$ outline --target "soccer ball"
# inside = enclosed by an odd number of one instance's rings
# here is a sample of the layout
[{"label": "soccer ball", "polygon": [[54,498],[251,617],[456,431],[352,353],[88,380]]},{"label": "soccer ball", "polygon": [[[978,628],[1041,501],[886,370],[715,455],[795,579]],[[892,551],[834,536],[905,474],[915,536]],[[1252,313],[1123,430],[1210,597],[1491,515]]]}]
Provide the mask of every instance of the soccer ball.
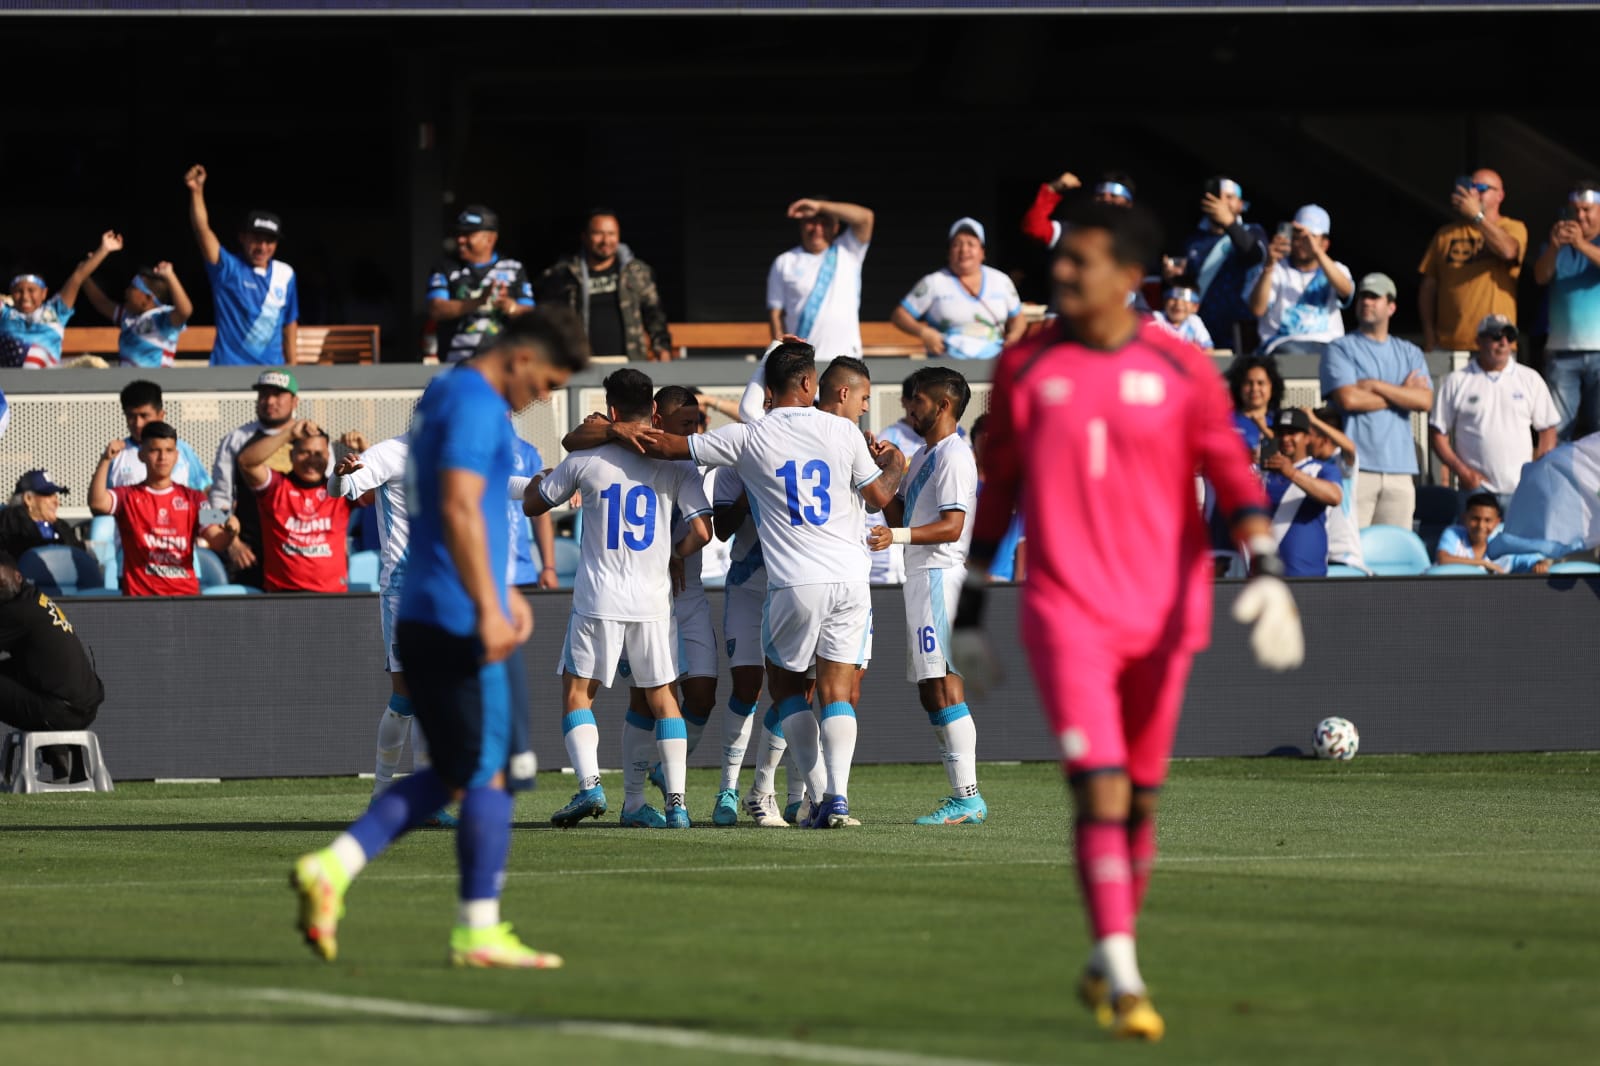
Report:
[{"label": "soccer ball", "polygon": [[1313,747],[1317,758],[1347,761],[1354,758],[1359,747],[1359,734],[1353,723],[1343,717],[1330,717],[1324,719],[1316,726],[1313,737]]}]

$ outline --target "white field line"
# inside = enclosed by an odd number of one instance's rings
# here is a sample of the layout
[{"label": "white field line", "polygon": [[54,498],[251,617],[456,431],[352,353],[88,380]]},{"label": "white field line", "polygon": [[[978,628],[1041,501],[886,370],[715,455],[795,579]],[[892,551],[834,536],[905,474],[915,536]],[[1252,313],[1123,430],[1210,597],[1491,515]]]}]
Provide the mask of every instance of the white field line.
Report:
[{"label": "white field line", "polygon": [[720,1034],[673,1027],[571,1019],[542,1020],[471,1009],[378,998],[345,996],[279,988],[241,989],[239,995],[253,1000],[347,1012],[460,1025],[497,1025],[530,1028],[566,1035],[729,1055],[867,1066],[1005,1066],[988,1060],[928,1056],[917,1053]]}]

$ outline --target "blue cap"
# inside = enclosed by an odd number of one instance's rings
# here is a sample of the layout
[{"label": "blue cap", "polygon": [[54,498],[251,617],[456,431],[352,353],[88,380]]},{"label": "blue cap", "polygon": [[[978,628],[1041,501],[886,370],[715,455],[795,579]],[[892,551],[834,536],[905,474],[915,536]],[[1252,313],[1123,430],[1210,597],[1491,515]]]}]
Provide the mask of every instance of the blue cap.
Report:
[{"label": "blue cap", "polygon": [[38,495],[51,496],[71,491],[52,482],[47,471],[42,469],[29,470],[18,479],[15,490],[17,493],[28,492]]}]

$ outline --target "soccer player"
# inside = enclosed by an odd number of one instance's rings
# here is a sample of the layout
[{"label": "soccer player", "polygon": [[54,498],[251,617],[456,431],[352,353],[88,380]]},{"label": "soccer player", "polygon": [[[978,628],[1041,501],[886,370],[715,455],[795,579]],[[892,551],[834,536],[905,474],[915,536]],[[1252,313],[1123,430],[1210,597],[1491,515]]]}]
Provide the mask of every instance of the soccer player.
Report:
[{"label": "soccer player", "polygon": [[1300,621],[1273,547],[1263,491],[1231,420],[1227,393],[1207,356],[1131,310],[1127,299],[1161,249],[1159,227],[1143,208],[1085,203],[1070,212],[1053,267],[1059,318],[1049,329],[1005,351],[996,369],[982,494],[953,637],[953,657],[974,689],[986,660],[980,627],[988,563],[1019,502],[1028,529],[1028,579],[1021,598],[1021,629],[1044,711],[1057,740],[1077,815],[1074,849],[1095,948],[1079,985],[1080,996],[1118,1036],[1159,1040],[1165,1025],[1150,1002],[1135,956],[1134,926],[1155,857],[1155,817],[1190,661],[1209,640],[1212,561],[1193,483],[1197,467],[1213,484],[1235,535],[1252,555],[1252,578],[1235,602],[1234,617],[1253,626],[1251,644],[1259,662],[1275,670],[1298,666],[1304,650]]},{"label": "soccer player", "polygon": [[934,811],[917,819],[919,825],[981,825],[989,814],[976,782],[976,729],[966,700],[962,677],[949,666],[950,623],[964,578],[966,557],[972,534],[971,518],[976,509],[978,475],[972,448],[956,430],[972,393],[961,374],[945,368],[924,368],[913,375],[907,412],[913,428],[926,445],[912,459],[898,496],[884,510],[890,526],[874,528],[869,546],[878,550],[890,543],[905,544],[907,573],[904,588],[908,655],[907,680],[917,685],[920,701],[934,729],[951,788],[950,796]]},{"label": "soccer player", "polygon": [[527,745],[526,702],[518,647],[532,634],[533,616],[526,599],[508,587],[509,531],[502,497],[510,475],[512,425],[505,416],[559,387],[589,359],[576,316],[566,310],[536,311],[516,318],[481,351],[433,380],[418,405],[410,431],[409,483],[410,557],[398,615],[398,649],[433,764],[397,782],[375,799],[365,814],[326,848],[300,857],[291,878],[300,898],[299,927],[311,948],[325,960],[335,959],[337,926],[350,880],[394,841],[455,798],[461,800],[457,852],[460,869],[460,906],[448,953],[453,965],[469,967],[548,968],[562,965],[560,956],[528,949],[500,919],[499,895],[509,845],[513,790],[530,786],[536,765]]},{"label": "soccer player", "polygon": [[[821,796],[812,825],[831,829],[849,824],[848,783],[857,730],[852,693],[870,629],[869,558],[862,534],[863,503],[878,510],[891,500],[905,470],[902,454],[886,442],[869,444],[856,425],[812,406],[817,392],[815,354],[809,343],[785,341],[766,357],[766,384],[772,404],[765,417],[693,437],[653,434],[647,444],[652,454],[714,466],[735,466],[762,522],[763,555],[769,571],[763,643],[769,683],[786,740],[814,796]],[[809,709],[807,671],[815,662],[816,690],[824,708],[820,725]]]},{"label": "soccer player", "polygon": [[[551,824],[565,828],[604,814],[608,806],[599,775],[598,734],[591,706],[601,684],[610,689],[625,658],[634,685],[640,689],[655,723],[631,717],[625,726],[625,750],[637,753],[651,735],[662,765],[667,795],[665,815],[644,804],[638,753],[628,759],[621,825],[644,828],[688,828],[690,823],[684,801],[688,733],[671,686],[678,676],[672,629],[672,594],[668,557],[685,558],[709,541],[711,508],[704,495],[699,472],[689,464],[656,462],[629,445],[610,443],[591,451],[574,452],[547,475],[535,477],[525,493],[524,512],[536,517],[581,491],[584,511],[581,556],[561,665],[564,688],[563,737],[580,787],[569,802],[551,816]],[[624,367],[605,378],[609,421],[649,426],[654,412],[651,380],[640,371]],[[671,543],[673,506],[679,507],[690,528],[681,541]]]}]

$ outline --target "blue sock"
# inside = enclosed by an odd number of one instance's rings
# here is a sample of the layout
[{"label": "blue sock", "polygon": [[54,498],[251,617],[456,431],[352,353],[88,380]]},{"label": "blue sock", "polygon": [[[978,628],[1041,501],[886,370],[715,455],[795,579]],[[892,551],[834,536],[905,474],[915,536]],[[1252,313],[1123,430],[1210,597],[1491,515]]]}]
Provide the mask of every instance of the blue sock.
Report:
[{"label": "blue sock", "polygon": [[811,706],[803,695],[796,694],[786,697],[777,704],[775,710],[779,720],[784,721],[798,713],[812,711]]},{"label": "blue sock", "polygon": [[410,698],[402,695],[392,693],[387,705],[389,709],[402,716],[411,716],[414,712],[414,708]]},{"label": "blue sock", "polygon": [[377,857],[395,840],[434,814],[449,801],[450,791],[434,770],[427,768],[414,773],[392,785],[373,800],[366,813],[349,828],[348,832],[359,844],[369,860]]},{"label": "blue sock", "polygon": [[741,717],[750,717],[757,708],[757,703],[743,701],[734,696],[730,696],[727,703],[728,710]]},{"label": "blue sock", "polygon": [[469,789],[462,800],[456,841],[460,878],[460,899],[464,901],[499,898],[509,848],[513,798],[509,793],[497,788],[484,786]]},{"label": "blue sock", "polygon": [[953,722],[965,717],[970,717],[970,711],[966,702],[961,702],[934,712],[927,712],[931,725],[937,729],[948,725]]},{"label": "blue sock", "polygon": [[769,707],[764,716],[763,723],[768,732],[775,737],[782,739],[784,736],[778,712],[777,704],[775,703]]}]

